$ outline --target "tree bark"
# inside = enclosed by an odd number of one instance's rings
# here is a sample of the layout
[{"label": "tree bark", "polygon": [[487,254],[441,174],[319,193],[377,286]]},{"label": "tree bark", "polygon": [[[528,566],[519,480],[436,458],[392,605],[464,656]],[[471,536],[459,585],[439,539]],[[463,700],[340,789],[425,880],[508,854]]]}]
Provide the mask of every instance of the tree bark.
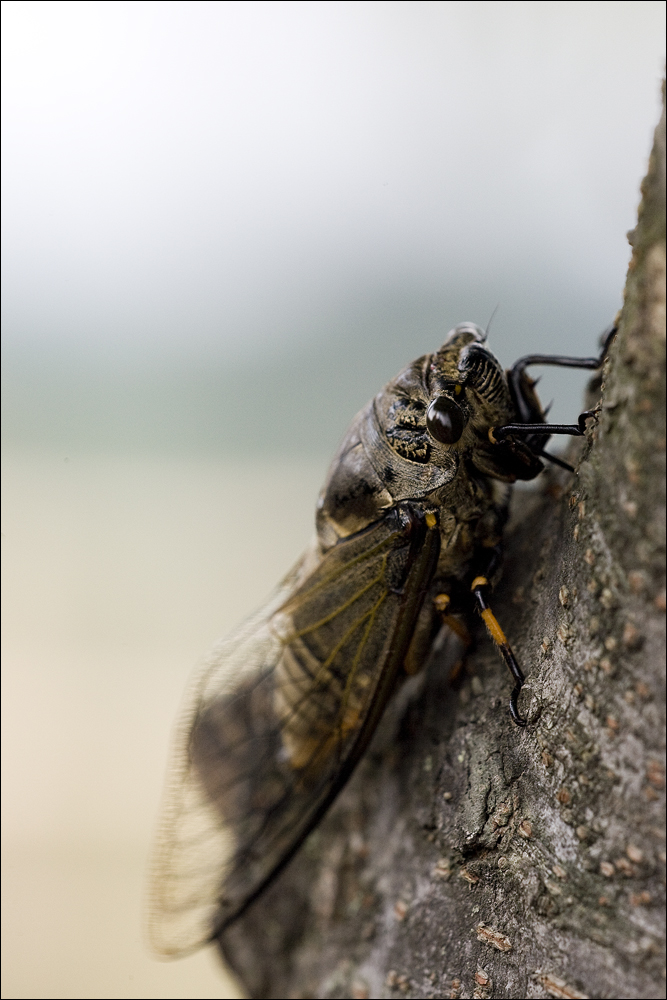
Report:
[{"label": "tree bark", "polygon": [[521,702],[530,722],[524,732],[512,725],[507,710],[510,681],[480,627],[459,688],[452,687],[442,664],[433,663],[423,677],[407,683],[390,707],[367,757],[326,818],[277,881],[220,940],[221,950],[252,998],[477,997],[664,998],[663,922],[664,660],[665,124],[663,111],[642,192],[618,333],[589,403],[601,398],[601,412],[579,449],[577,474],[545,472],[539,490],[515,492],[504,576],[493,604],[528,675]]}]

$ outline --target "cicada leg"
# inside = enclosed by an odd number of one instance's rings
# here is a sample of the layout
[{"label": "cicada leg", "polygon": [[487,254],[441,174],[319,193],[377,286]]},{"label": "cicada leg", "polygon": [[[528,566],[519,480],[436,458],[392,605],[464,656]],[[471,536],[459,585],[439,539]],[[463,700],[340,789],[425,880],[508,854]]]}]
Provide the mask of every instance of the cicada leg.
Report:
[{"label": "cicada leg", "polygon": [[439,625],[438,620],[434,613],[430,602],[426,601],[421,609],[407,653],[404,660],[403,666],[405,673],[409,676],[413,676],[420,672],[426,664],[434,642]]},{"label": "cicada leg", "polygon": [[457,639],[462,647],[461,652],[451,668],[449,678],[450,684],[455,684],[461,675],[466,655],[472,643],[472,638],[463,620],[459,617],[449,612],[449,607],[451,603],[451,597],[445,593],[439,593],[434,598],[433,605],[441,621]]},{"label": "cicada leg", "polygon": [[489,634],[501,653],[515,681],[515,686],[511,694],[509,705],[511,715],[514,722],[521,727],[526,726],[526,721],[518,711],[518,699],[524,680],[524,676],[518,664],[508,641],[503,631],[485,598],[485,592],[489,586],[489,582],[486,576],[478,576],[472,582],[471,589],[476,601],[482,618]]},{"label": "cicada leg", "polygon": [[570,471],[575,471],[569,464],[545,451],[544,447],[550,435],[584,436],[588,419],[597,416],[599,407],[580,413],[576,424],[548,424],[544,422],[542,412],[533,390],[534,383],[524,373],[529,366],[539,365],[594,370],[601,368],[618,327],[613,323],[601,336],[601,353],[596,357],[574,357],[555,355],[529,355],[517,360],[507,374],[510,390],[520,422],[489,428],[489,440],[494,444],[500,444],[510,437],[523,437],[535,454]]}]

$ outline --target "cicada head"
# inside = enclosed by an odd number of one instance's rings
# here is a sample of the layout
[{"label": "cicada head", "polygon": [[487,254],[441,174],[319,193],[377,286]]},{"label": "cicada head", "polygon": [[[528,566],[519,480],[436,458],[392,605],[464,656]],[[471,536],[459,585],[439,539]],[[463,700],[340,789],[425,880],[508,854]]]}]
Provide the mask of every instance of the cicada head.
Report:
[{"label": "cicada head", "polygon": [[[427,416],[427,426],[432,436],[447,435],[447,426],[452,425],[457,430],[464,422],[465,428],[460,435],[461,447],[467,450],[468,457],[479,471],[505,481],[528,480],[535,478],[543,468],[541,461],[528,445],[523,443],[495,443],[490,432],[493,428],[517,421],[519,417],[508,380],[500,364],[486,344],[486,333],[473,323],[463,323],[454,328],[431,362],[429,386],[433,397]],[[543,412],[532,383],[526,376],[522,385],[523,397],[530,402],[533,421],[543,421]]]},{"label": "cicada head", "polygon": [[[419,358],[398,374],[355,418],[334,459],[318,505],[318,534],[323,548],[373,522],[398,501],[426,496],[453,483],[462,467],[507,482],[532,479],[544,468],[538,457],[524,442],[493,442],[488,431],[519,419],[509,383],[497,359],[485,344],[485,332],[471,322],[455,326],[438,352]],[[535,422],[542,421],[542,411],[534,392],[532,396]],[[526,383],[524,397],[529,399],[530,387]]]},{"label": "cicada head", "polygon": [[[484,331],[473,323],[463,323],[454,328],[439,351],[421,358],[403,371],[376,399],[376,411],[387,441],[394,451],[408,461],[448,469],[464,460],[481,472],[507,482],[533,478],[544,468],[539,459],[526,444],[495,444],[489,436],[490,429],[516,421],[518,417],[508,381],[497,359],[486,345]],[[542,410],[533,391],[535,421],[542,420]]]},{"label": "cicada head", "polygon": [[453,445],[464,439],[461,447],[465,448],[475,444],[475,431],[507,422],[512,413],[512,404],[508,386],[503,372],[496,358],[486,346],[484,332],[473,323],[464,323],[453,329],[440,350],[431,357],[427,373],[427,385],[431,399],[426,418],[428,431],[433,439],[447,445]]}]

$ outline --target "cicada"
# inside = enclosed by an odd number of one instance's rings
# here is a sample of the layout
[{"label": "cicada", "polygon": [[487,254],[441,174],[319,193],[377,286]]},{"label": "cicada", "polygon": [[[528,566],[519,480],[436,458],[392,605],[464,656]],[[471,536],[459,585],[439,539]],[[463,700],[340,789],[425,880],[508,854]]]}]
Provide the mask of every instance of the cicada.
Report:
[{"label": "cicada", "polygon": [[545,459],[566,464],[544,451],[551,433],[582,435],[591,410],[572,425],[549,425],[526,368],[539,364],[598,369],[614,330],[608,331],[600,357],[580,358],[530,355],[504,373],[478,326],[466,322],[451,330],[441,349],[409,364],[355,417],[332,462],[317,504],[315,537],[312,544],[262,608],[214,650],[194,684],[175,739],[168,791],[152,866],[151,933],[154,949],[165,955],[182,955],[209,941],[243,913],[284,866],[325,813],[362,756],[400,676],[421,668],[440,629],[460,626],[460,615],[476,606],[514,678],[509,710],[516,724],[525,725],[517,703],[524,676],[488,603],[501,568],[502,536],[508,512],[509,484],[538,477]]}]

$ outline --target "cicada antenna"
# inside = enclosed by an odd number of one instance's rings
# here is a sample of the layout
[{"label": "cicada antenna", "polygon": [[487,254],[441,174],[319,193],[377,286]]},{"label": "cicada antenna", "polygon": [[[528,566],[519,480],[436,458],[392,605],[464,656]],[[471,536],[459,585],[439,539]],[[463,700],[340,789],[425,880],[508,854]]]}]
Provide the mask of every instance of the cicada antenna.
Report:
[{"label": "cicada antenna", "polygon": [[498,311],[500,302],[498,302],[493,311],[486,326],[484,333],[484,342],[486,341],[491,325],[497,311]]}]

